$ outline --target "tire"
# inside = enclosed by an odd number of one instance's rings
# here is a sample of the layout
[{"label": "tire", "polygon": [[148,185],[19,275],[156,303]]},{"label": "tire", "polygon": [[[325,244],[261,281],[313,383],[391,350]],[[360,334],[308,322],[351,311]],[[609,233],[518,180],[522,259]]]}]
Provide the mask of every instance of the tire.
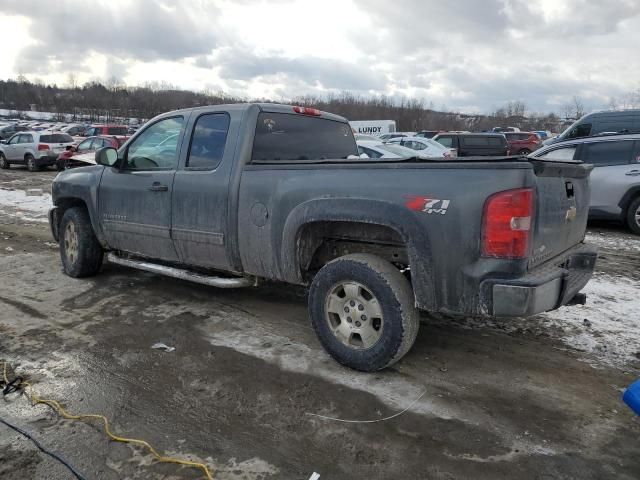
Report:
[{"label": "tire", "polygon": [[628,208],[627,207],[626,220],[627,224],[631,231],[637,235],[640,235],[640,197],[636,197],[630,204]]},{"label": "tire", "polygon": [[59,233],[59,239],[60,253],[64,271],[67,275],[77,278],[95,275],[100,271],[103,259],[103,250],[94,234],[89,216],[85,208],[81,207],[73,207],[66,210],[62,218]]},{"label": "tire", "polygon": [[356,370],[368,372],[380,370],[395,363],[407,353],[415,341],[419,326],[419,313],[415,306],[414,294],[409,281],[390,263],[376,256],[367,254],[350,254],[334,260],[323,267],[314,278],[309,292],[309,312],[314,330],[326,351],[339,363]]},{"label": "tire", "polygon": [[525,156],[530,154],[531,152],[531,151],[527,149],[523,149],[518,152],[518,155],[523,155]]},{"label": "tire", "polygon": [[25,157],[27,168],[30,172],[34,172],[39,170],[39,168],[36,163],[35,157],[32,156],[34,155],[28,154]]},{"label": "tire", "polygon": [[0,152],[0,169],[8,169],[10,168],[10,164],[3,153]]}]

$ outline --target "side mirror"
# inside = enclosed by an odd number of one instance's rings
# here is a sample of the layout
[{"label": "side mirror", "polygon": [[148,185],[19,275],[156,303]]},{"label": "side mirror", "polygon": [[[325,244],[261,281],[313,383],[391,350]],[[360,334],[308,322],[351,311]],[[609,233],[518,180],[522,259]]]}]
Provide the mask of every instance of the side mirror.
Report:
[{"label": "side mirror", "polygon": [[96,164],[105,166],[112,167],[116,166],[118,159],[118,153],[116,149],[112,147],[104,147],[96,151],[95,156],[95,160]]}]

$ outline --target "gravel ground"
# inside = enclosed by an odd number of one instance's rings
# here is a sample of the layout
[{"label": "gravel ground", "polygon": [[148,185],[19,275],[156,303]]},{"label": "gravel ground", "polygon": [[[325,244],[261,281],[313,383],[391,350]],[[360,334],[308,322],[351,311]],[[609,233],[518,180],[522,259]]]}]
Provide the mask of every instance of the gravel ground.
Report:
[{"label": "gravel ground", "polygon": [[[45,224],[48,187],[56,172],[31,173],[14,167],[0,173],[0,358],[8,361],[16,372],[29,378],[40,395],[58,399],[73,412],[99,412],[108,416],[116,433],[146,439],[164,453],[204,460],[217,470],[216,479],[308,479],[315,470],[322,479],[493,479],[497,478],[640,479],[640,421],[620,402],[621,389],[640,376],[638,278],[640,240],[616,225],[591,225],[586,239],[602,248],[597,275],[588,287],[589,303],[526,319],[502,321],[425,316],[414,349],[393,368],[374,374],[361,374],[340,367],[323,352],[306,318],[306,291],[277,283],[236,291],[214,289],[105,264],[102,275],[79,281],[62,275],[57,249]],[[1,398],[0,416],[31,432],[44,444],[67,458],[89,479],[159,479],[202,478],[198,470],[156,463],[143,449],[109,441],[97,425],[61,420],[47,406],[32,407],[26,398],[14,394]],[[18,434],[0,425],[0,478],[68,479],[70,474]],[[409,411],[391,420],[356,424],[322,419],[308,414],[319,414],[344,419],[381,420],[412,405]],[[158,341],[177,348],[169,353],[149,348]],[[43,189],[43,196],[23,196],[21,191]]]}]

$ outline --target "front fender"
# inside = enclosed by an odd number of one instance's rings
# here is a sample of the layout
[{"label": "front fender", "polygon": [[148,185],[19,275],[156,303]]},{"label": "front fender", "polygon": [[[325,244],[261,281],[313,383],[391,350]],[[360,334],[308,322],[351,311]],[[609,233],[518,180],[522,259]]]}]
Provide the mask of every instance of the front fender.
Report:
[{"label": "front fender", "polygon": [[298,254],[298,242],[303,226],[316,222],[329,221],[353,222],[374,224],[391,228],[401,236],[408,250],[413,288],[419,307],[426,310],[434,310],[435,302],[431,245],[428,234],[414,213],[403,206],[388,201],[352,198],[328,198],[307,201],[294,208],[289,215],[285,223],[281,250],[282,272],[288,282],[303,284],[302,271]]},{"label": "front fender", "polygon": [[88,211],[94,232],[98,240],[104,248],[108,248],[102,228],[98,211],[98,194],[100,182],[105,167],[96,165],[65,170],[56,177],[52,185],[52,200],[54,205],[58,207],[63,208],[70,203],[80,201],[84,203]]}]

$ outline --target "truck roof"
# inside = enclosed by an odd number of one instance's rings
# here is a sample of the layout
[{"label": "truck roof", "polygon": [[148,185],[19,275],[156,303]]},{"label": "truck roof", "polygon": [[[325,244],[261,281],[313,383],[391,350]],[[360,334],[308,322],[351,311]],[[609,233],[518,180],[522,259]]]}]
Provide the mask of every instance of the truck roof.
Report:
[{"label": "truck roof", "polygon": [[[274,113],[294,113],[294,105],[271,103],[247,103],[225,104],[211,105],[182,109],[164,113],[158,116],[169,116],[178,113],[195,112],[218,111],[245,111],[257,107],[260,111]],[[321,115],[313,115],[322,118],[348,123],[347,118],[327,112],[319,111]],[[311,107],[301,107],[304,108],[313,108]]]}]

